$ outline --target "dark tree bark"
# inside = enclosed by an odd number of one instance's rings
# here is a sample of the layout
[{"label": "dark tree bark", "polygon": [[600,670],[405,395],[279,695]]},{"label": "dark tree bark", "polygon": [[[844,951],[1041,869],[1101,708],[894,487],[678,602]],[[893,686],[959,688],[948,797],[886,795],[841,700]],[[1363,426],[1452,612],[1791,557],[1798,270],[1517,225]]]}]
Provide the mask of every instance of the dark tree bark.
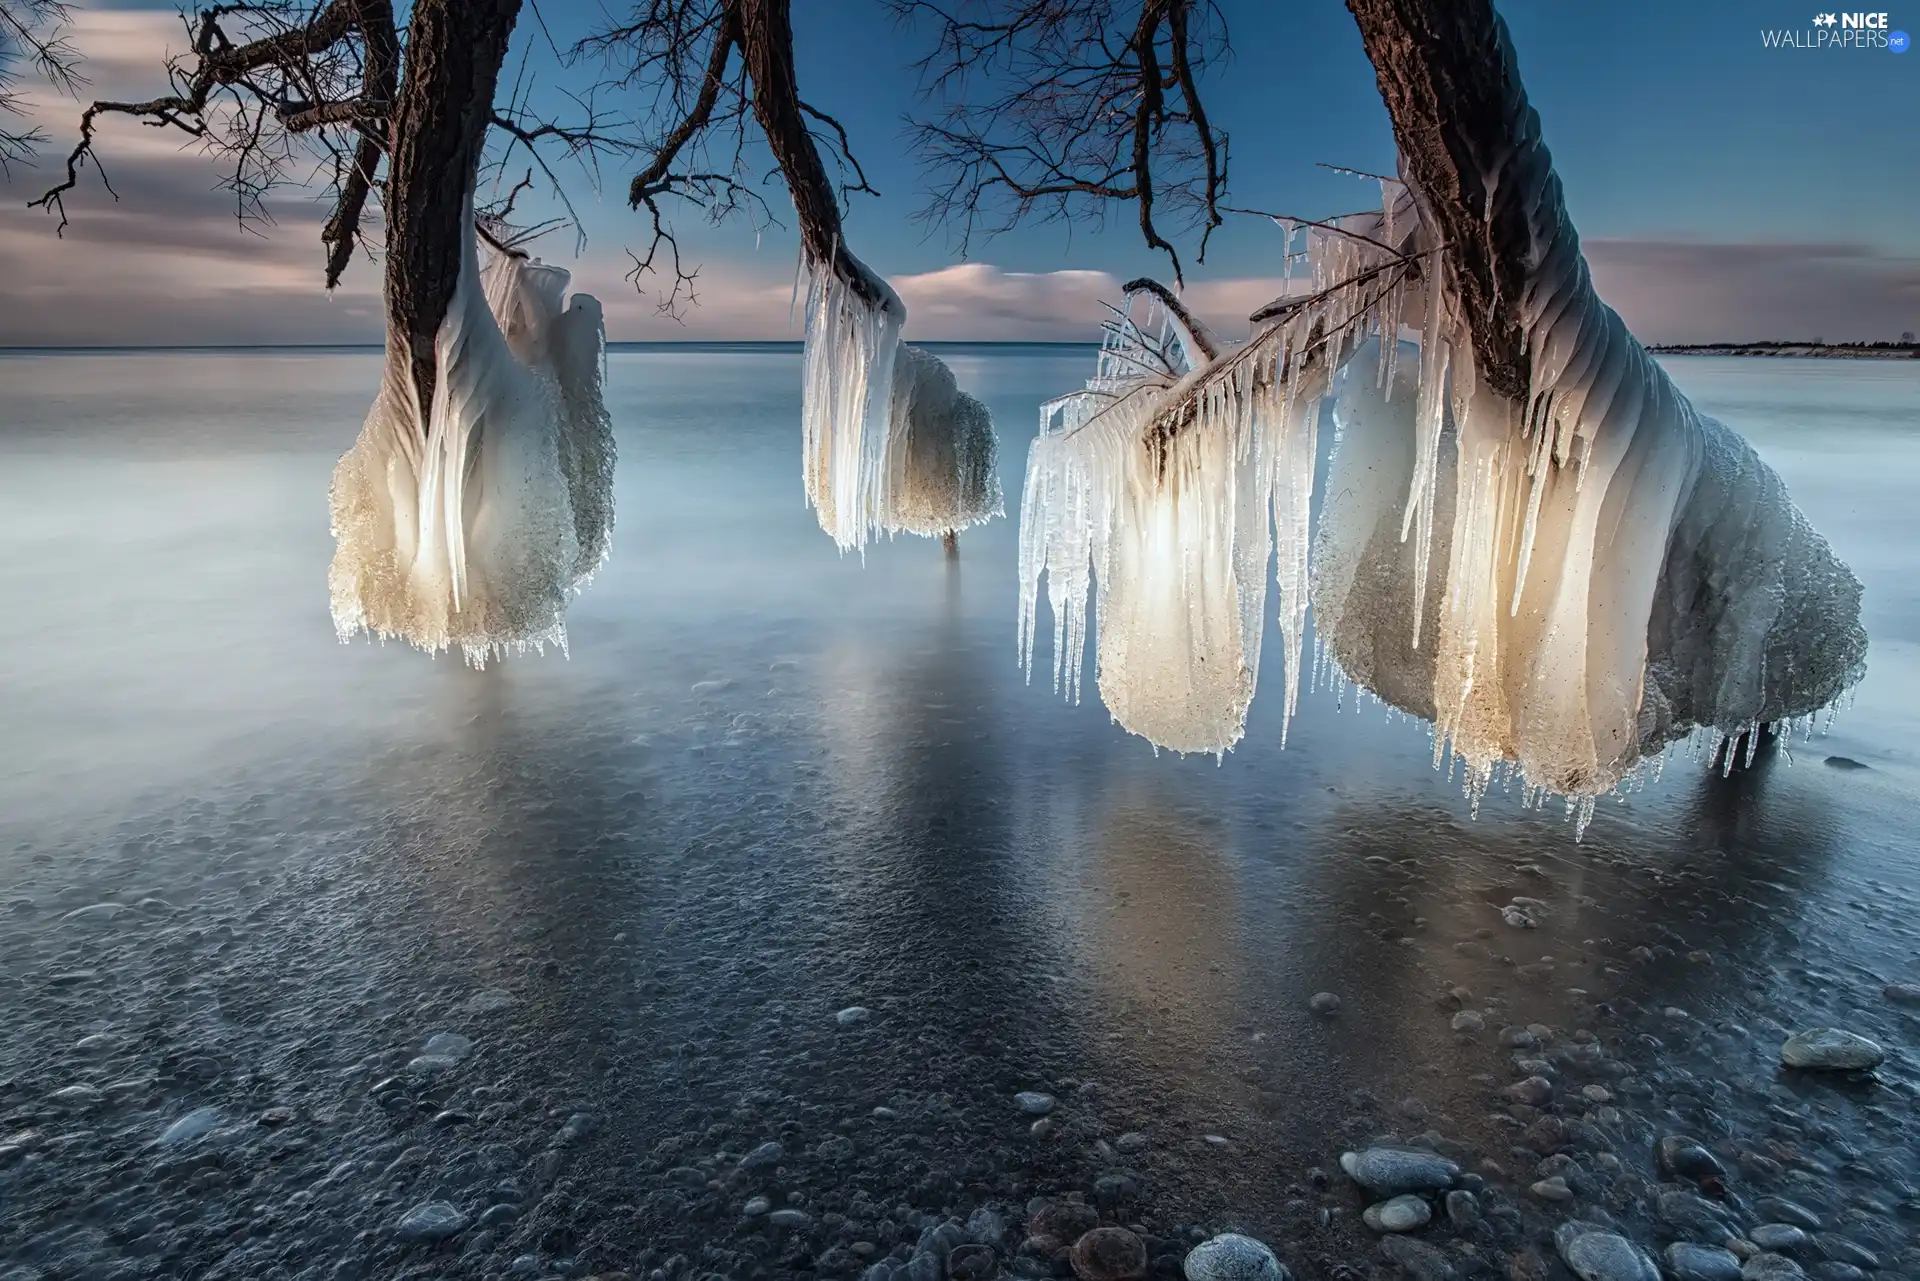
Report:
[{"label": "dark tree bark", "polygon": [[1522,405],[1529,399],[1529,364],[1522,304],[1533,269],[1550,254],[1578,254],[1578,242],[1564,213],[1562,190],[1523,87],[1508,32],[1488,0],[1347,0],[1376,73],[1408,175],[1425,201],[1446,245],[1447,268],[1471,334],[1478,373],[1495,391]]},{"label": "dark tree bark", "polygon": [[467,241],[474,233],[467,219],[467,201],[493,111],[494,89],[522,0],[416,0],[409,28],[405,74],[393,118],[385,206],[389,226],[384,287],[390,342],[404,342],[423,412],[430,406],[436,381],[435,340],[453,295]]},{"label": "dark tree bark", "polygon": [[785,179],[790,193],[808,261],[834,264],[836,270],[869,304],[880,305],[864,271],[856,268],[845,245],[837,193],[808,129],[795,74],[789,0],[728,0],[737,13],[747,71],[753,83],[753,112]]}]

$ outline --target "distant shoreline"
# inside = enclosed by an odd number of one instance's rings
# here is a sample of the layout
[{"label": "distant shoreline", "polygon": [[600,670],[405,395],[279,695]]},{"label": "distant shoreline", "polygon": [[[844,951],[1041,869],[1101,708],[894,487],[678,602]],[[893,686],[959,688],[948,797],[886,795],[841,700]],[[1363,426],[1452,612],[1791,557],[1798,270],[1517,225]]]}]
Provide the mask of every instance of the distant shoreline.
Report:
[{"label": "distant shoreline", "polygon": [[1920,359],[1920,343],[1883,343],[1834,344],[1807,342],[1758,342],[1670,345],[1651,345],[1646,349],[1654,354],[1770,357],[1785,358],[1893,359]]}]

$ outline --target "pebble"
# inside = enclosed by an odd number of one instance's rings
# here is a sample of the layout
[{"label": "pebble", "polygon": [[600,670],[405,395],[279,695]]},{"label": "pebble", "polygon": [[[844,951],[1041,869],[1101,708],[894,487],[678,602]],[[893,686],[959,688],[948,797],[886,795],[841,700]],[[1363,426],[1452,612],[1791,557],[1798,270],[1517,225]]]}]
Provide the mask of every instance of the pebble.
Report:
[{"label": "pebble", "polygon": [[1145,1150],[1149,1147],[1150,1141],[1147,1135],[1138,1131],[1124,1133],[1115,1140],[1114,1146],[1119,1152],[1131,1154]]},{"label": "pebble", "polygon": [[1407,1236],[1391,1235],[1382,1239],[1380,1247],[1382,1253],[1415,1281],[1454,1281],[1460,1275],[1443,1251],[1422,1241]]},{"label": "pebble", "polygon": [[396,1227],[397,1235],[403,1240],[415,1242],[437,1242],[452,1238],[465,1230],[469,1222],[467,1215],[447,1201],[430,1201],[415,1207],[401,1217]]},{"label": "pebble", "polygon": [[1450,1024],[1453,1031],[1473,1033],[1481,1031],[1484,1026],[1484,1020],[1482,1015],[1475,1011],[1469,1010],[1461,1010],[1452,1016]]},{"label": "pebble", "polygon": [[1259,1241],[1237,1233],[1227,1233],[1213,1237],[1193,1249],[1184,1260],[1183,1272],[1188,1281],[1290,1281],[1291,1274],[1268,1247]]},{"label": "pebble", "polygon": [[1501,915],[1504,922],[1511,927],[1519,929],[1531,929],[1536,928],[1536,921],[1519,907],[1510,905],[1501,909]]},{"label": "pebble", "polygon": [[1778,1197],[1760,1197],[1754,1204],[1754,1213],[1768,1222],[1795,1225],[1810,1232],[1819,1230],[1822,1225],[1820,1217],[1813,1211],[1795,1202]]},{"label": "pebble", "polygon": [[1554,1202],[1566,1202],[1574,1199],[1574,1193],[1563,1176],[1556,1175],[1533,1183],[1530,1187],[1531,1192],[1542,1199]]},{"label": "pebble", "polygon": [[1746,1237],[1764,1251],[1776,1253],[1796,1252],[1805,1246],[1809,1240],[1807,1233],[1799,1227],[1788,1223],[1763,1223],[1750,1230]]},{"label": "pebble", "polygon": [[1505,1088],[1503,1094],[1514,1101],[1536,1107],[1540,1107],[1551,1101],[1554,1095],[1554,1088],[1552,1082],[1542,1076],[1534,1075],[1528,1077]]},{"label": "pebble", "polygon": [[786,1151],[783,1145],[770,1140],[757,1146],[740,1159],[738,1167],[741,1171],[754,1172],[771,1169],[779,1165],[786,1158]]},{"label": "pebble", "polygon": [[845,1008],[837,1012],[835,1016],[837,1024],[842,1027],[850,1027],[868,1021],[872,1014],[867,1008],[855,1005]]},{"label": "pebble", "polygon": [[1595,1229],[1589,1225],[1576,1222],[1563,1225],[1555,1234],[1556,1246],[1570,1269],[1584,1281],[1661,1281],[1660,1270],[1646,1254],[1626,1238],[1614,1233]]},{"label": "pebble", "polygon": [[1723,1249],[1687,1242],[1677,1242],[1668,1246],[1665,1252],[1666,1269],[1674,1281],[1741,1281],[1741,1262],[1737,1256]]},{"label": "pebble", "polygon": [[1459,1166],[1434,1153],[1419,1149],[1384,1146],[1376,1146],[1357,1152],[1344,1152],[1340,1158],[1341,1168],[1360,1186],[1374,1191],[1396,1194],[1404,1192],[1438,1191],[1450,1187],[1459,1174]]},{"label": "pebble", "polygon": [[1761,1253],[1749,1258],[1743,1266],[1741,1274],[1742,1281],[1798,1281],[1806,1275],[1798,1264],[1785,1256],[1775,1254]]},{"label": "pebble", "polygon": [[467,1058],[473,1048],[473,1043],[469,1038],[455,1033],[441,1032],[430,1035],[422,1046],[423,1055],[448,1058],[457,1061]]},{"label": "pebble", "polygon": [[1920,1005],[1920,984],[1894,983],[1886,986],[1883,991],[1885,998],[1897,1004],[1910,1005]]},{"label": "pebble", "polygon": [[810,1228],[812,1220],[808,1214],[798,1209],[785,1208],[773,1211],[768,1217],[769,1224],[777,1228],[798,1231]]},{"label": "pebble", "polygon": [[1473,1192],[1463,1189],[1456,1189],[1447,1193],[1445,1199],[1445,1209],[1449,1220],[1456,1228],[1464,1230],[1480,1220],[1482,1215],[1478,1200]]},{"label": "pebble", "polygon": [[1061,1249],[1069,1247],[1083,1235],[1098,1225],[1098,1213],[1091,1207],[1081,1202],[1055,1201],[1044,1204],[1032,1213],[1028,1229],[1029,1238],[1042,1254],[1050,1255]]},{"label": "pebble", "polygon": [[1797,1069],[1847,1071],[1872,1069],[1884,1062],[1885,1052],[1878,1044],[1862,1036],[1836,1028],[1818,1027],[1796,1034],[1782,1045],[1779,1056],[1786,1066]]},{"label": "pebble", "polygon": [[1368,1206],[1363,1212],[1363,1220],[1369,1228],[1377,1232],[1407,1232],[1423,1226],[1431,1221],[1432,1211],[1428,1203],[1418,1195],[1402,1194],[1384,1202]]},{"label": "pebble", "polygon": [[997,1257],[991,1248],[977,1243],[964,1243],[953,1248],[946,1261],[946,1272],[950,1281],[989,1281],[999,1270]]},{"label": "pebble", "polygon": [[175,1146],[197,1140],[217,1127],[222,1118],[218,1108],[204,1107],[190,1112],[167,1126],[157,1141],[162,1146]]},{"label": "pebble", "polygon": [[1070,1249],[1070,1262],[1075,1275],[1083,1281],[1132,1281],[1145,1275],[1148,1262],[1146,1247],[1141,1238],[1129,1230],[1117,1227],[1098,1227],[1082,1235]]},{"label": "pebble", "polygon": [[1338,1010],[1341,1004],[1340,998],[1335,993],[1322,991],[1313,995],[1309,1002],[1309,1007],[1313,1013],[1324,1015],[1330,1014]]},{"label": "pebble", "polygon": [[1032,1116],[1046,1116],[1054,1110],[1056,1102],[1053,1096],[1041,1092],[1024,1091],[1014,1095],[1014,1102],[1023,1113]]},{"label": "pebble", "polygon": [[1690,1180],[1716,1193],[1723,1187],[1726,1171],[1717,1158],[1695,1140],[1686,1136],[1670,1136],[1661,1137],[1655,1148],[1656,1167],[1663,1176]]}]

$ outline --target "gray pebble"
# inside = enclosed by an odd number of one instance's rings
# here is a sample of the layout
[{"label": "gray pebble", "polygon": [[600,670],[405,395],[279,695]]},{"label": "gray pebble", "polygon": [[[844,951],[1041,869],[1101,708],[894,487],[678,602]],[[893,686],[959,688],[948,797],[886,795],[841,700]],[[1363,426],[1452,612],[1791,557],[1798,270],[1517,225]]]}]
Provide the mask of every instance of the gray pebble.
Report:
[{"label": "gray pebble", "polygon": [[1255,1239],[1235,1233],[1226,1233],[1211,1238],[1193,1249],[1184,1260],[1183,1269],[1187,1281],[1289,1281],[1290,1273],[1267,1246]]},{"label": "gray pebble", "polygon": [[809,1228],[812,1222],[810,1216],[804,1212],[796,1209],[786,1208],[772,1212],[768,1217],[771,1224],[778,1229],[799,1231]]},{"label": "gray pebble", "polygon": [[1790,1224],[1808,1231],[1818,1231],[1822,1225],[1820,1217],[1811,1210],[1797,1203],[1782,1198],[1769,1196],[1759,1198],[1754,1204],[1754,1213],[1770,1223]]},{"label": "gray pebble", "polygon": [[1532,1183],[1529,1190],[1536,1196],[1552,1202],[1561,1203],[1571,1201],[1574,1197],[1574,1193],[1564,1177],[1557,1175]]},{"label": "gray pebble", "polygon": [[1459,1032],[1476,1033],[1482,1030],[1484,1026],[1484,1017],[1474,1010],[1461,1010],[1452,1016],[1450,1023],[1451,1029]]},{"label": "gray pebble", "polygon": [[1456,1189],[1447,1193],[1445,1199],[1445,1208],[1449,1221],[1457,1228],[1464,1229],[1481,1219],[1482,1215],[1478,1200],[1472,1192],[1464,1189]]},{"label": "gray pebble", "polygon": [[769,1214],[771,1210],[771,1202],[769,1198],[763,1195],[756,1195],[748,1200],[743,1207],[743,1214],[749,1218],[756,1218]]},{"label": "gray pebble", "polygon": [[443,1201],[431,1201],[415,1207],[404,1214],[396,1226],[396,1233],[402,1240],[418,1242],[436,1242],[450,1239],[465,1230],[469,1222],[466,1215],[451,1203]]},{"label": "gray pebble", "polygon": [[222,1118],[218,1108],[204,1107],[190,1112],[169,1125],[159,1136],[158,1143],[162,1146],[175,1146],[199,1139],[218,1126]]},{"label": "gray pebble", "polygon": [[742,1157],[738,1168],[743,1171],[754,1172],[772,1169],[780,1164],[786,1158],[786,1151],[781,1143],[770,1141],[759,1145]]},{"label": "gray pebble", "polygon": [[1362,1217],[1367,1226],[1377,1232],[1401,1232],[1410,1231],[1425,1225],[1432,1219],[1432,1209],[1425,1200],[1415,1195],[1404,1194],[1365,1208]]},{"label": "gray pebble", "polygon": [[1459,1174],[1458,1166],[1435,1153],[1419,1149],[1387,1146],[1376,1146],[1357,1152],[1344,1152],[1340,1158],[1341,1167],[1357,1184],[1370,1190],[1392,1194],[1406,1192],[1437,1191],[1450,1187]]},{"label": "gray pebble", "polygon": [[474,1043],[468,1038],[457,1033],[441,1032],[429,1036],[422,1047],[423,1054],[427,1056],[444,1057],[458,1061],[463,1059],[471,1053]]},{"label": "gray pebble", "polygon": [[1666,1269],[1674,1281],[1741,1281],[1741,1262],[1737,1256],[1723,1249],[1687,1242],[1677,1242],[1668,1246],[1665,1252]]},{"label": "gray pebble", "polygon": [[1330,1014],[1338,1010],[1341,1004],[1340,998],[1332,992],[1320,992],[1313,995],[1309,1002],[1309,1007],[1314,1013],[1323,1015]]},{"label": "gray pebble", "polygon": [[1747,1238],[1764,1251],[1779,1253],[1797,1252],[1809,1242],[1808,1234],[1802,1229],[1789,1223],[1765,1223],[1756,1226],[1747,1233]]},{"label": "gray pebble", "polygon": [[1397,1235],[1390,1235],[1382,1239],[1380,1248],[1382,1253],[1415,1281],[1455,1281],[1460,1275],[1443,1251],[1415,1238]]},{"label": "gray pebble", "polygon": [[872,1014],[867,1008],[859,1006],[851,1006],[838,1011],[835,1017],[840,1027],[850,1027],[868,1021]]},{"label": "gray pebble", "polygon": [[1798,1281],[1806,1275],[1796,1262],[1782,1255],[1762,1253],[1753,1256],[1746,1261],[1741,1272],[1742,1281]]},{"label": "gray pebble", "polygon": [[1555,1234],[1556,1246],[1570,1269],[1584,1281],[1661,1281],[1659,1269],[1649,1257],[1629,1240],[1615,1233],[1597,1230],[1586,1224],[1576,1222],[1563,1225]]},{"label": "gray pebble", "polygon": [[1014,1100],[1019,1109],[1025,1114],[1033,1116],[1046,1116],[1055,1109],[1055,1100],[1051,1095],[1033,1091],[1024,1091],[1015,1095]]},{"label": "gray pebble", "polygon": [[1847,1071],[1872,1069],[1884,1062],[1885,1052],[1878,1044],[1862,1036],[1836,1028],[1818,1027],[1796,1034],[1783,1044],[1780,1051],[1781,1060],[1788,1067],[1806,1070],[1826,1070]]}]

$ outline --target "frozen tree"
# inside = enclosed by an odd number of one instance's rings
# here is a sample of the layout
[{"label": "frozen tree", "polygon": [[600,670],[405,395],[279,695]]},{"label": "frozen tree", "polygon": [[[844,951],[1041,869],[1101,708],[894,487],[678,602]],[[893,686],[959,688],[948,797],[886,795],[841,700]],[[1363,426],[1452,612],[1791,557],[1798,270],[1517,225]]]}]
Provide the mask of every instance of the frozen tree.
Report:
[{"label": "frozen tree", "polygon": [[[1147,319],[1119,311],[1092,380],[1044,410],[1022,508],[1022,647],[1030,662],[1039,580],[1045,577],[1055,620],[1056,680],[1074,694],[1092,592],[1100,694],[1122,725],[1177,750],[1223,751],[1241,736],[1258,663],[1269,553],[1274,559],[1293,710],[1309,601],[1329,668],[1435,725],[1436,762],[1457,761],[1474,798],[1511,767],[1531,797],[1563,794],[1584,825],[1595,796],[1634,781],[1667,744],[1699,730],[1752,749],[1767,724],[1810,721],[1861,678],[1865,651],[1857,581],[1789,501],[1778,477],[1730,430],[1697,412],[1595,292],[1504,26],[1485,0],[1350,0],[1401,150],[1399,173],[1381,177],[1378,209],[1310,224],[1280,219],[1284,257],[1303,239],[1310,290],[1255,311],[1248,342],[1220,352],[1162,292],[1146,289]],[[1309,537],[1320,403],[1331,395],[1339,439],[1317,545]],[[991,190],[999,172],[964,171],[962,191]],[[1042,133],[1026,125],[1025,147],[1040,149]],[[991,29],[1022,31],[1017,15]]]}]

